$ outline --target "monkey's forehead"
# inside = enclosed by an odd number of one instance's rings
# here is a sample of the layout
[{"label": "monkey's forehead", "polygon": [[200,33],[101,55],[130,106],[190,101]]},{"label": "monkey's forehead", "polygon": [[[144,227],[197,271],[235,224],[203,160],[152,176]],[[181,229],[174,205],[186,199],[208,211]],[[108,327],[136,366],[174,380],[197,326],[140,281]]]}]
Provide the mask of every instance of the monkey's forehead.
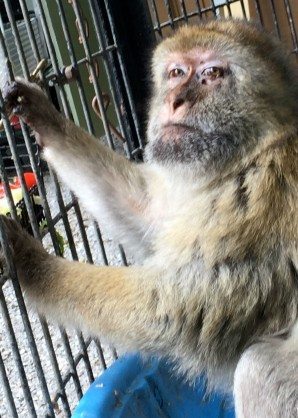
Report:
[{"label": "monkey's forehead", "polygon": [[154,61],[163,61],[168,53],[177,52],[187,52],[196,48],[207,51],[213,51],[225,55],[231,55],[234,49],[240,51],[242,46],[248,50],[252,50],[252,52],[262,56],[276,53],[276,47],[277,43],[264,32],[259,29],[253,24],[242,21],[223,20],[221,21],[212,21],[204,24],[189,26],[185,26],[181,28],[172,36],[162,41],[156,49],[154,56]]}]

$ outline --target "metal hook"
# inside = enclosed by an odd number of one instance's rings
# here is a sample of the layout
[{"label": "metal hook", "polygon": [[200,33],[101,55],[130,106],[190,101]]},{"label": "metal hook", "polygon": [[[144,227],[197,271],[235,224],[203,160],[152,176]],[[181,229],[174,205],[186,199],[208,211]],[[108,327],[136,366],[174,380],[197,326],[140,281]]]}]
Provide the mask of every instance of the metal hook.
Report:
[{"label": "metal hook", "polygon": [[[118,130],[112,125],[110,121],[108,121],[108,124],[111,131],[117,139],[118,139],[123,143],[127,142],[126,141],[126,140]],[[100,119],[102,119],[102,115],[100,109],[97,97],[95,96],[92,101],[92,107],[97,116],[99,116]],[[107,93],[103,93],[102,95],[104,103],[104,111],[106,111],[110,103],[110,97]]]}]

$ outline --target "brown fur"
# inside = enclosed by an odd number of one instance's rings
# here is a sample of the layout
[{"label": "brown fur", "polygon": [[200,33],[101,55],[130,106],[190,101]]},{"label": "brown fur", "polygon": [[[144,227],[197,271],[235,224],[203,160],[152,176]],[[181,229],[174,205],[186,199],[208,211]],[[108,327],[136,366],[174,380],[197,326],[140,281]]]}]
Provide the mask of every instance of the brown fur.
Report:
[{"label": "brown fur", "polygon": [[[5,94],[8,109],[21,115],[39,134],[46,158],[69,186],[78,190],[79,196],[97,219],[108,215],[118,234],[134,250],[141,248],[142,263],[139,267],[119,268],[96,267],[65,261],[48,256],[40,246],[35,250],[34,261],[29,255],[35,241],[5,219],[10,240],[14,243],[15,261],[27,294],[41,312],[54,315],[59,321],[86,327],[93,334],[101,333],[125,347],[161,354],[175,360],[180,370],[192,378],[205,370],[211,383],[231,380],[240,355],[261,337],[272,335],[284,329],[289,331],[297,320],[298,282],[297,266],[298,230],[298,176],[297,89],[294,72],[278,43],[252,26],[240,22],[222,21],[189,28],[185,27],[158,47],[153,58],[155,89],[151,104],[148,134],[147,163],[138,166],[118,156],[70,122],[62,121],[54,111],[54,131],[46,112],[49,103],[33,85],[19,81]],[[161,156],[164,160],[152,162],[151,157],[165,145],[160,139],[161,113],[176,98],[165,74],[165,63],[174,52],[178,57],[196,49],[200,51],[214,51],[217,60],[228,68],[223,78],[203,88],[197,79],[184,78],[179,85],[179,113],[185,105],[188,109],[182,121],[198,129],[198,141],[206,140],[195,159],[183,161],[179,147],[195,146],[191,133],[175,140],[178,144],[168,149],[174,154]],[[198,89],[197,99],[185,92],[187,88]],[[15,98],[24,97],[22,108],[16,106]],[[31,104],[38,101],[38,110]],[[161,145],[154,149],[156,141]],[[96,177],[97,183],[90,183]]]}]

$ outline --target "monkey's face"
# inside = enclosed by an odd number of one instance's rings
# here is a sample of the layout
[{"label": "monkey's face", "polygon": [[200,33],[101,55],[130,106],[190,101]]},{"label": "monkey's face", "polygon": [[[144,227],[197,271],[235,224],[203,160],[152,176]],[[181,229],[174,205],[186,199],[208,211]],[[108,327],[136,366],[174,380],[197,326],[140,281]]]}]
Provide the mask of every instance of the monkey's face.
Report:
[{"label": "monkey's face", "polygon": [[162,72],[163,84],[153,102],[149,131],[150,144],[148,148],[155,160],[162,161],[172,161],[186,163],[193,161],[207,161],[216,153],[223,144],[227,147],[227,141],[232,143],[233,139],[229,132],[220,132],[216,125],[221,125],[216,119],[222,114],[218,101],[221,97],[220,104],[225,100],[225,107],[230,106],[228,99],[233,89],[233,83],[228,62],[218,54],[201,48],[196,48],[185,52],[175,52],[169,53]]},{"label": "monkey's face", "polygon": [[276,48],[266,35],[262,34],[250,25],[233,22],[211,22],[204,26],[183,28],[175,36],[164,41],[156,50],[153,61],[155,88],[152,100],[148,128],[148,143],[145,158],[165,164],[177,163],[188,164],[198,164],[204,168],[228,161],[256,144],[269,125],[277,123],[274,107],[275,101],[284,102],[285,93],[282,78],[276,71],[277,62],[270,62],[267,56],[263,58],[260,51],[267,47],[268,55],[276,53]]}]

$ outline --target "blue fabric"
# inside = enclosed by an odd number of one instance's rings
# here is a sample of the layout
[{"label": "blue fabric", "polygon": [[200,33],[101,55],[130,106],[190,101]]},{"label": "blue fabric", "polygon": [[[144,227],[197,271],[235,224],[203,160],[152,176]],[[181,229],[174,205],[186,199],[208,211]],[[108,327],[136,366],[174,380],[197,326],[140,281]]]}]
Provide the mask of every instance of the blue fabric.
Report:
[{"label": "blue fabric", "polygon": [[231,399],[227,399],[217,394],[205,396],[204,379],[199,379],[194,387],[187,384],[184,380],[173,375],[169,366],[163,361],[155,359],[142,360],[138,355],[129,355],[118,360],[93,383],[79,403],[71,418],[231,418],[235,417]]}]

